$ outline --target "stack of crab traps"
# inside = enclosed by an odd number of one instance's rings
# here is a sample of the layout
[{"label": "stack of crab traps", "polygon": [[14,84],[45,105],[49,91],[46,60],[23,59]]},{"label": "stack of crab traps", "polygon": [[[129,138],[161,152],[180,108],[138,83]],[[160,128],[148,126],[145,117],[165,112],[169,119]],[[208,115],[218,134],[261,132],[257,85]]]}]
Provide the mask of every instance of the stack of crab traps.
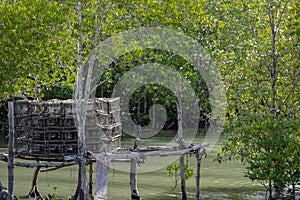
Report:
[{"label": "stack of crab traps", "polygon": [[[14,101],[14,126],[15,150],[17,155],[42,158],[62,158],[67,155],[76,155],[78,152],[78,135],[76,123],[76,108],[74,100],[52,100],[46,101],[24,100]],[[122,133],[120,118],[119,98],[96,98],[92,100],[89,100],[86,106],[85,139],[87,150],[96,153],[111,152],[120,146]]]}]

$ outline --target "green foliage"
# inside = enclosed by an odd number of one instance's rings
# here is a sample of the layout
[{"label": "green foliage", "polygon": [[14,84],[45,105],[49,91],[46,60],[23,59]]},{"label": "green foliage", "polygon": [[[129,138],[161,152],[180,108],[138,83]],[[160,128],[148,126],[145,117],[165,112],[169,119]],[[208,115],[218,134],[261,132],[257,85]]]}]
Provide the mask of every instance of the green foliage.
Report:
[{"label": "green foliage", "polygon": [[[174,164],[176,163],[168,165],[166,167],[167,172],[167,176],[171,178],[173,177],[174,179],[174,187],[170,190],[174,190],[177,187],[179,179],[180,179],[180,164]],[[184,167],[184,175],[186,180],[192,177],[193,177],[194,172],[193,169],[188,166],[188,164],[185,164]]]},{"label": "green foliage", "polygon": [[61,86],[57,84],[51,87],[47,87],[42,91],[43,95],[44,93],[43,100],[58,99],[64,100],[68,99],[72,99],[73,89],[69,87],[63,86]]},{"label": "green foliage", "polygon": [[[228,140],[219,156],[220,162],[226,158],[240,158],[247,166],[246,176],[254,180],[280,182],[291,184],[297,180],[297,169],[299,149],[299,132],[296,126],[300,117],[300,79],[299,0],[227,1],[199,0],[159,1],[138,0],[104,1],[87,0],[82,1],[82,12],[83,24],[79,26],[76,1],[67,1],[25,0],[23,1],[4,1],[0,6],[0,100],[7,100],[11,94],[38,96],[38,85],[42,90],[40,95],[43,99],[58,98],[69,98],[74,87],[74,80],[79,59],[78,42],[82,35],[83,58],[87,57],[92,49],[107,38],[122,31],[143,26],[166,26],[183,32],[199,41],[210,54],[216,64],[221,67],[229,105],[226,131]],[[198,95],[201,112],[200,121],[210,117],[210,108],[206,85],[194,67],[179,56],[156,49],[144,49],[128,53],[118,58],[111,58],[109,69],[100,80],[105,82],[97,90],[97,96],[109,97],[117,81],[132,67],[151,62],[157,62],[169,66],[178,71],[187,78]],[[149,108],[155,103],[161,103],[169,111],[168,120],[176,119],[176,97],[166,88],[159,85],[149,84],[135,91],[131,101],[132,118],[137,122],[145,126],[149,121]],[[282,175],[281,179],[275,176],[275,172]],[[175,172],[176,168],[170,168],[169,172]]]},{"label": "green foliage", "polygon": [[[208,91],[203,79],[198,73],[196,68],[179,56],[174,55],[170,52],[166,52],[158,49],[146,49],[128,53],[122,56],[120,59],[116,60],[114,65],[110,71],[102,80],[109,79],[109,80],[98,88],[97,96],[110,96],[118,80],[130,69],[137,66],[148,63],[158,63],[163,64],[180,72],[190,83],[194,90],[197,94],[201,113],[198,120],[203,121],[209,117],[210,109],[208,98]],[[132,117],[136,123],[144,125],[148,124],[150,118],[149,115],[149,108],[156,103],[163,105],[168,112],[168,121],[177,120],[177,107],[176,109],[177,100],[176,96],[169,89],[163,85],[163,80],[161,80],[161,85],[155,84],[157,85],[148,84],[136,90],[131,99],[131,111]]]},{"label": "green foliage", "polygon": [[239,116],[238,120],[234,120],[231,124],[229,132],[231,134],[227,142],[222,149],[223,155],[219,154],[218,160],[221,161],[227,158],[235,158],[240,159],[246,166],[245,176],[249,177],[252,180],[258,180],[268,188],[270,184],[278,185],[282,184],[287,185],[296,185],[300,180],[300,158],[299,154],[300,150],[300,128],[299,121],[287,116],[274,114],[244,113]]},{"label": "green foliage", "polygon": [[51,195],[51,200],[56,200],[56,194],[55,194],[58,188],[59,187],[55,186],[53,188],[54,192],[52,196]]},{"label": "green foliage", "polygon": [[[201,6],[202,0],[197,3],[193,3],[184,0],[163,2],[153,2],[144,0],[132,1],[101,1],[88,0],[82,2],[82,26],[79,28],[77,5],[76,1],[61,2],[24,0],[13,3],[4,2],[0,7],[1,14],[0,21],[1,44],[0,61],[1,78],[0,90],[1,98],[6,99],[13,94],[21,94],[27,96],[40,96],[44,99],[63,97],[57,93],[57,86],[74,88],[74,80],[79,59],[78,42],[81,36],[83,48],[81,52],[84,58],[103,40],[119,32],[143,26],[168,26],[184,32],[200,41],[200,37],[209,22]],[[203,114],[202,118],[207,118],[209,114],[208,93],[205,85],[199,77],[197,70],[182,58],[171,53],[158,50],[148,49],[130,53],[119,58],[113,58],[109,72],[105,73],[103,80],[109,79],[98,90],[98,96],[109,96],[117,80],[129,69],[140,64],[150,62],[159,62],[167,65],[181,72],[191,83],[197,92]],[[159,98],[170,111],[169,120],[176,119],[176,109],[173,104],[177,101],[175,96],[170,94],[165,88],[159,88],[162,94]],[[148,86],[138,95],[133,97],[133,101],[146,95],[147,106],[146,111],[152,106],[151,96],[156,89]],[[137,121],[138,112],[143,113],[133,105],[135,120]],[[145,113],[141,123],[146,125],[149,115]],[[37,87],[42,87],[42,92],[38,92]]]},{"label": "green foliage", "polygon": [[299,84],[300,80],[299,53],[300,42],[297,33],[299,18],[297,12],[297,1],[273,0],[258,1],[235,1],[219,2],[215,8],[207,7],[212,11],[212,15],[218,19],[220,24],[225,24],[226,30],[219,25],[214,33],[218,43],[212,53],[222,68],[229,106],[226,132],[228,139],[223,148],[219,153],[217,160],[221,162],[225,159],[240,159],[246,166],[246,176],[253,180],[261,181],[267,187],[270,199],[272,195],[272,186],[275,190],[283,185],[295,184],[299,177],[299,120]]},{"label": "green foliage", "polygon": [[57,2],[25,0],[10,4],[6,2],[0,4],[0,48],[2,49],[0,53],[0,76],[1,82],[0,87],[1,99],[6,99],[12,94],[20,94],[33,96],[37,94],[36,85],[46,87],[58,81],[62,84],[70,84],[66,82],[74,81],[74,77],[69,77],[74,69],[70,63],[74,62],[74,56],[69,53],[73,51],[74,43],[70,40],[66,38],[70,35],[70,30],[67,29],[68,23],[67,9]]}]

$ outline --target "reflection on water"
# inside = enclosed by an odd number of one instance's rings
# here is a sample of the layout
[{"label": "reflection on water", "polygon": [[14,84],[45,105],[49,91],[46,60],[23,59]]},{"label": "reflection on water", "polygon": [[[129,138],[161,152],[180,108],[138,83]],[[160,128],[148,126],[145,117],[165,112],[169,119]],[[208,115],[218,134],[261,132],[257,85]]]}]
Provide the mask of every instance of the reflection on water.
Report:
[{"label": "reflection on water", "polygon": [[[218,192],[205,191],[201,191],[201,200],[265,200],[265,193],[261,191],[254,192],[248,193],[243,192],[239,194],[233,194]],[[167,198],[167,199],[174,200],[181,199],[181,195],[180,193],[178,194],[166,194]],[[187,194],[188,198],[189,199],[194,199],[194,194],[189,193]]]}]

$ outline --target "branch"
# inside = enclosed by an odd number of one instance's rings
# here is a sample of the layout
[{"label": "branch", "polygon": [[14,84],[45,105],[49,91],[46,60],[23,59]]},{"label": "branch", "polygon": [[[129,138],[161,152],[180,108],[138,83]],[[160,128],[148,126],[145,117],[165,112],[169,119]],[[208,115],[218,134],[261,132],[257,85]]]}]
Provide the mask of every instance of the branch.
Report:
[{"label": "branch", "polygon": [[287,0],[284,5],[283,8],[284,9],[278,9],[282,11],[281,12],[278,18],[277,24],[276,25],[277,30],[278,28],[279,27],[281,22],[282,22],[282,18],[287,7],[288,3],[290,0]]},{"label": "branch", "polygon": [[57,166],[46,169],[41,169],[40,172],[47,172],[56,170],[64,167],[71,166],[76,164],[78,163],[72,162],[67,162],[69,163],[65,163],[65,165]]},{"label": "branch", "polygon": [[101,18],[100,19],[98,22],[95,35],[94,39],[94,43],[95,47],[97,46],[100,33],[102,30],[101,25],[102,27],[103,20],[103,16],[106,11],[110,9],[109,8],[113,5],[109,4],[107,4],[105,7],[100,13]]},{"label": "branch", "polygon": [[194,153],[201,149],[202,148],[207,147],[210,145],[207,143],[203,143],[205,144],[201,144],[194,146],[193,147],[181,150],[160,150],[156,151],[140,152],[136,152],[118,153],[111,153],[95,154],[92,156],[96,157],[100,156],[113,159],[126,159],[143,158],[149,156],[161,156],[159,157],[169,156],[182,155],[187,154]]}]

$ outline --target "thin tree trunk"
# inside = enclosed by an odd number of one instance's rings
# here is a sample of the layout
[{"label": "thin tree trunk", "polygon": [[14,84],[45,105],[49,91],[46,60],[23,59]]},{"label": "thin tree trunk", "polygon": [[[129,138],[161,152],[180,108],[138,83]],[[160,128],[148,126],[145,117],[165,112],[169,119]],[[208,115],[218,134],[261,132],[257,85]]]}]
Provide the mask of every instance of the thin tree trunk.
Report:
[{"label": "thin tree trunk", "polygon": [[177,99],[178,97],[177,110],[178,126],[178,142],[180,146],[181,150],[183,147],[183,124],[182,119],[183,121],[182,116],[183,118],[182,109],[182,105],[181,92],[181,88],[180,79],[178,76],[177,81],[177,88],[178,92]]},{"label": "thin tree trunk", "polygon": [[[41,197],[41,195],[39,191],[38,190],[37,183],[38,175],[40,171],[40,168],[42,167],[38,166],[35,169],[34,174],[33,172],[33,177],[31,187],[31,189],[28,195],[29,197],[33,197],[33,198],[37,197]],[[37,163],[40,163],[38,160]]]},{"label": "thin tree trunk", "polygon": [[14,102],[8,102],[8,106],[9,112],[8,111],[9,125],[9,132],[8,151],[8,195],[7,199],[9,200],[13,200],[14,198],[14,150],[13,152],[14,146],[14,106]]},{"label": "thin tree trunk", "polygon": [[296,190],[295,183],[293,183],[292,186],[292,196],[294,200],[296,196]]},{"label": "thin tree trunk", "polygon": [[277,48],[276,44],[277,38],[277,27],[278,29],[275,19],[275,15],[273,7],[273,1],[268,1],[269,6],[268,10],[269,20],[271,31],[272,40],[271,59],[272,57],[270,68],[269,66],[271,84],[272,92],[272,96],[270,104],[270,109],[272,113],[274,113],[276,109],[275,108],[277,92],[276,88],[277,76],[277,58],[278,60],[277,53]]},{"label": "thin tree trunk", "polygon": [[[79,38],[78,45],[79,51],[77,75],[75,95],[76,107],[76,118],[77,122],[78,140],[78,156],[79,160],[78,179],[78,183],[76,192],[73,198],[75,200],[87,200],[91,199],[91,198],[88,192],[88,188],[86,174],[86,156],[85,133],[85,123],[86,117],[87,101],[86,99],[89,92],[85,87],[85,97],[84,95],[82,86],[85,82],[83,76],[83,49],[82,32],[81,27],[82,29],[82,4],[79,2],[77,5],[77,9],[79,29]],[[86,88],[87,86],[87,81],[90,80],[86,80]]]},{"label": "thin tree trunk", "polygon": [[[179,149],[183,149],[184,147],[183,142],[184,144],[183,133],[183,124],[182,119],[183,115],[182,114],[182,107],[181,90],[180,77],[177,78],[178,101],[177,106],[178,124],[178,137]],[[180,155],[180,170],[181,182],[182,200],[187,200],[186,191],[185,175],[184,162],[184,155]]]},{"label": "thin tree trunk", "polygon": [[269,190],[268,188],[269,192],[269,199],[271,200],[273,198],[272,195],[272,183],[273,182],[269,181]]}]

